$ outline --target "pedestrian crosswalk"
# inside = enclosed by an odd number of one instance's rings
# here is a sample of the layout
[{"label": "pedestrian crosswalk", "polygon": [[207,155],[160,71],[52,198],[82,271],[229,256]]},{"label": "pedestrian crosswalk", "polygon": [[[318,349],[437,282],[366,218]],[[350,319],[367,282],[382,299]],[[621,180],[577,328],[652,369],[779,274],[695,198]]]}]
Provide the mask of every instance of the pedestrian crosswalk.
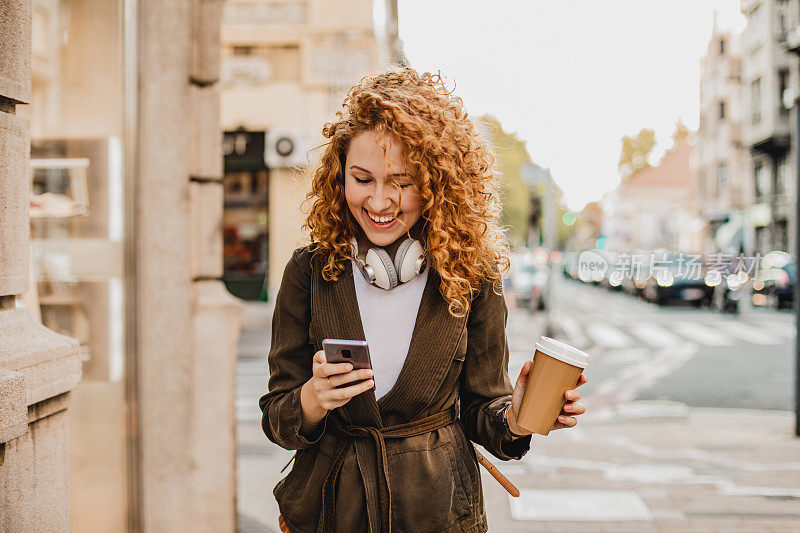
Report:
[{"label": "pedestrian crosswalk", "polygon": [[690,342],[700,346],[721,348],[739,345],[776,346],[794,343],[795,329],[790,320],[776,320],[770,317],[736,317],[704,318],[700,320],[638,320],[634,317],[625,322],[603,321],[593,317],[582,323],[561,310],[551,313],[550,318],[553,325],[562,332],[568,341],[585,348],[589,346],[613,349],[626,349],[638,346],[646,346],[656,348],[680,346]]},{"label": "pedestrian crosswalk", "polygon": [[584,346],[586,343],[586,338],[578,320],[574,318],[569,314],[556,309],[549,313],[550,321],[556,324],[565,334],[570,341],[579,346]]},{"label": "pedestrian crosswalk", "polygon": [[651,323],[633,324],[630,328],[632,334],[652,346],[670,346],[680,344],[684,341],[680,336],[659,325]]},{"label": "pedestrian crosswalk", "polygon": [[773,334],[761,328],[752,326],[745,321],[738,321],[734,323],[731,322],[719,323],[718,326],[721,330],[730,335],[736,337],[741,338],[752,344],[767,345],[776,345],[782,343],[781,336]]},{"label": "pedestrian crosswalk", "polygon": [[599,323],[591,323],[586,326],[587,332],[596,345],[602,343],[602,345],[611,348],[624,348],[630,346],[633,342],[630,336],[623,333],[617,328],[609,324]]},{"label": "pedestrian crosswalk", "polygon": [[797,325],[793,314],[771,309],[746,308],[738,315],[721,314],[709,309],[691,309],[684,306],[657,306],[619,292],[612,292],[585,285],[558,280],[556,296],[549,308],[549,320],[558,332],[575,345],[585,348],[603,348],[620,351],[644,347],[655,349],[693,343],[702,349],[722,349],[741,346],[781,348],[795,343]]},{"label": "pedestrian crosswalk", "polygon": [[705,346],[721,347],[734,345],[734,340],[729,336],[721,333],[707,324],[697,322],[685,321],[675,322],[674,327],[677,332],[684,337]]},{"label": "pedestrian crosswalk", "polygon": [[771,332],[776,335],[787,337],[791,337],[795,336],[797,330],[797,326],[794,322],[770,320],[762,323],[762,327],[766,330]]}]

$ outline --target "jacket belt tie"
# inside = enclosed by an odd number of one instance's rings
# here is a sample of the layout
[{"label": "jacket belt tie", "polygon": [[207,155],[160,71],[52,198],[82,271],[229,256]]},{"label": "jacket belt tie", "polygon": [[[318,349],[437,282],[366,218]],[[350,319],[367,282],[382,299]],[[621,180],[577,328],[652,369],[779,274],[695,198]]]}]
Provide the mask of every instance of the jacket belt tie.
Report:
[{"label": "jacket belt tie", "polygon": [[[367,498],[367,508],[368,516],[380,515],[380,531],[391,533],[391,493],[385,439],[405,438],[425,434],[446,426],[458,419],[459,414],[458,401],[451,408],[415,421],[381,428],[369,427],[332,425],[329,430],[340,439],[332,459],[331,465],[322,487],[322,507],[317,529],[318,533],[334,532],[335,522],[336,484],[348,449],[354,439],[371,439],[375,447],[378,476],[378,487],[368,487],[374,482],[362,474]],[[379,500],[378,509],[370,495],[375,493],[377,488]]]}]

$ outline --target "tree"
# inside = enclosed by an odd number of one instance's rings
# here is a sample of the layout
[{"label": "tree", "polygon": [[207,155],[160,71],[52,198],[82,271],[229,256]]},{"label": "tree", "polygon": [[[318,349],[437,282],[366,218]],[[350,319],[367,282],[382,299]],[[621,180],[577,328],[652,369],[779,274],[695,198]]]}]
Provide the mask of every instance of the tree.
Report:
[{"label": "tree", "polygon": [[524,165],[531,162],[525,142],[520,140],[515,134],[504,131],[500,122],[497,118],[489,115],[483,115],[479,120],[487,130],[497,157],[496,167],[501,176],[501,196],[503,203],[503,208],[501,216],[501,224],[508,227],[510,243],[515,246],[524,243],[528,228],[530,207],[529,191],[521,177],[522,169]]},{"label": "tree", "polygon": [[618,168],[619,173],[623,180],[628,178],[635,173],[649,165],[648,158],[656,144],[654,129],[643,128],[634,136],[625,136],[621,139],[622,144]]}]

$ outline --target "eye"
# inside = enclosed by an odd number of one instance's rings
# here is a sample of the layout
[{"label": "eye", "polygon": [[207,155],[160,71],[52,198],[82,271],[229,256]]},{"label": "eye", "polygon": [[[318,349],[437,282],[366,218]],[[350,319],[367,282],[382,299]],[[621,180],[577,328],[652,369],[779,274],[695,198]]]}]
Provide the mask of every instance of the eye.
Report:
[{"label": "eye", "polygon": [[368,179],[361,179],[357,177],[354,176],[354,180],[355,179],[357,183],[364,184],[368,183],[372,180]]}]

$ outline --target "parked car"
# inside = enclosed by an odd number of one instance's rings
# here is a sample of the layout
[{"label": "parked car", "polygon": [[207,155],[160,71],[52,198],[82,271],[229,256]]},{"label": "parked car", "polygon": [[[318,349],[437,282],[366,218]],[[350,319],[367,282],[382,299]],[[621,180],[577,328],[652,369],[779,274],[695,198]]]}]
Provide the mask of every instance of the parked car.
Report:
[{"label": "parked car", "polygon": [[753,304],[762,306],[767,305],[779,308],[792,306],[794,301],[794,287],[797,275],[797,264],[790,254],[780,251],[774,251],[767,254],[762,258],[758,275],[753,281]]},{"label": "parked car", "polygon": [[579,253],[575,252],[569,252],[564,254],[561,271],[564,277],[572,279],[578,279]]},{"label": "parked car", "polygon": [[512,254],[512,264],[510,280],[510,289],[518,306],[527,308],[532,311],[545,309],[545,294],[548,289],[549,273],[546,254],[543,256],[534,252],[524,252],[520,254]]},{"label": "parked car", "polygon": [[648,273],[648,277],[642,292],[643,298],[648,301],[663,305],[671,301],[685,301],[694,303],[698,305],[710,304],[713,292],[713,287],[706,283],[705,272],[702,268],[699,272],[686,268],[682,268],[678,254],[669,254],[658,258],[653,264],[652,274]]},{"label": "parked car", "polygon": [[641,296],[642,292],[646,285],[650,273],[648,260],[653,252],[643,252],[640,251],[627,254],[629,263],[625,265],[622,264],[623,260],[620,257],[618,268],[621,281],[620,286],[624,292],[633,296]]}]

